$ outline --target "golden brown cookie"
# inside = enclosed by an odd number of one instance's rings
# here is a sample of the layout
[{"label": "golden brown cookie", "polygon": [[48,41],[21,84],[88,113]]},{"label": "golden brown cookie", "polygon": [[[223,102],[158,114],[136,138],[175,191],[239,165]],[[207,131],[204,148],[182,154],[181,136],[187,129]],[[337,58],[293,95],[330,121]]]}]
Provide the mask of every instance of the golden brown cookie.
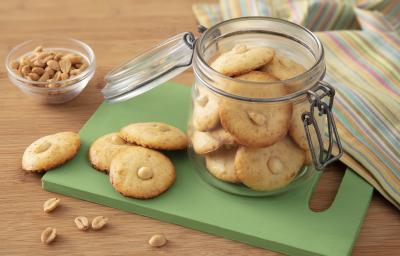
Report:
[{"label": "golden brown cookie", "polygon": [[106,172],[108,173],[111,161],[115,154],[119,152],[122,149],[131,145],[121,138],[118,133],[110,133],[96,139],[92,144],[89,149],[89,159],[94,168],[100,171]]},{"label": "golden brown cookie", "polygon": [[119,134],[124,140],[129,142],[135,144],[150,148],[162,150],[181,150],[186,148],[188,144],[187,135],[177,128],[167,124],[155,122],[148,122],[146,123],[139,123],[131,124],[122,128]]},{"label": "golden brown cookie", "polygon": [[[292,107],[291,103],[260,103],[244,102],[225,99],[220,105],[220,118],[222,126],[233,136],[238,143],[250,147],[263,147],[271,145],[285,136],[288,130],[291,117]],[[259,98],[273,98],[283,96],[287,94],[287,89],[279,85],[271,84],[261,88],[248,86],[239,87],[235,87],[236,93],[240,95],[244,89],[247,95]],[[238,79],[259,82],[270,81],[271,77],[263,72],[257,71],[253,71],[245,75],[238,77]]]},{"label": "golden brown cookie", "polygon": [[210,92],[206,89],[201,87],[198,87],[199,94],[197,96],[194,100],[193,105],[193,114],[192,118],[193,122],[193,126],[196,130],[201,131],[207,131],[211,130],[216,127],[219,123],[219,106],[217,97]]},{"label": "golden brown cookie", "polygon": [[234,163],[237,148],[225,149],[227,148],[221,148],[214,152],[205,155],[206,167],[210,173],[214,176],[219,179],[227,182],[236,183],[240,182],[236,174]]},{"label": "golden brown cookie", "polygon": [[258,68],[265,65],[272,60],[275,53],[274,49],[266,47],[261,47],[247,48],[246,45],[238,44],[232,49],[228,52],[222,54],[210,65],[213,69],[227,76],[235,76],[247,73]]},{"label": "golden brown cookie", "polygon": [[155,197],[166,191],[174,182],[176,176],[174,167],[171,161],[161,153],[153,150],[137,146],[130,146],[118,152],[111,161],[110,170],[110,181],[113,187],[124,196],[132,197],[142,199],[147,199]]},{"label": "golden brown cookie", "polygon": [[36,172],[43,172],[61,165],[75,156],[80,146],[80,138],[78,134],[73,132],[61,132],[51,135],[45,136],[33,142],[25,151],[22,158],[22,167],[25,171]]},{"label": "golden brown cookie", "polygon": [[191,143],[195,152],[198,154],[204,154],[209,153],[215,151],[221,147],[224,146],[228,148],[237,147],[237,145],[232,135],[230,134],[221,127],[218,128],[212,131],[207,132],[193,131],[190,137]]},{"label": "golden brown cookie", "polygon": [[[238,76],[235,77],[236,79],[246,81],[262,82],[266,82],[277,81],[278,79],[272,75],[266,72],[258,71],[251,71],[251,72]],[[252,88],[246,88],[250,90]],[[258,88],[257,90],[259,90]],[[257,96],[256,94],[255,96]]]},{"label": "golden brown cookie", "polygon": [[281,80],[286,80],[292,78],[305,72],[307,70],[302,65],[286,57],[282,56],[275,55],[271,62],[261,68],[260,70],[268,73],[271,74],[277,78]]},{"label": "golden brown cookie", "polygon": [[193,149],[197,154],[204,154],[212,152],[216,150],[222,146],[223,142],[214,137],[210,132],[206,132],[194,131],[190,138]]},{"label": "golden brown cookie", "polygon": [[233,136],[221,127],[218,128],[212,131],[210,131],[211,135],[226,147],[236,147],[237,145],[237,144]]},{"label": "golden brown cookie", "polygon": [[252,148],[240,147],[235,158],[235,167],[237,175],[243,184],[254,190],[265,191],[271,191],[285,186],[293,180],[303,165],[305,160],[305,153],[302,149],[298,148],[296,144],[291,141],[289,137],[285,137],[285,138],[271,146],[263,148]]}]

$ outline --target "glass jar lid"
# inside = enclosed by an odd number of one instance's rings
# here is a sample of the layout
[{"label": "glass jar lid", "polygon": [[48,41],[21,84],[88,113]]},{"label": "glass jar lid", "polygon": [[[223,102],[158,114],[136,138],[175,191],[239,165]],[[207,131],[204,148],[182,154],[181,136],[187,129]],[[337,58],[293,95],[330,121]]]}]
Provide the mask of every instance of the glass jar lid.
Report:
[{"label": "glass jar lid", "polygon": [[194,35],[190,32],[185,32],[174,36],[160,43],[153,48],[130,60],[110,71],[105,77],[106,85],[102,90],[103,95],[106,100],[111,103],[124,101],[141,94],[169,80],[186,70],[192,63],[192,59],[194,51],[195,41]]}]

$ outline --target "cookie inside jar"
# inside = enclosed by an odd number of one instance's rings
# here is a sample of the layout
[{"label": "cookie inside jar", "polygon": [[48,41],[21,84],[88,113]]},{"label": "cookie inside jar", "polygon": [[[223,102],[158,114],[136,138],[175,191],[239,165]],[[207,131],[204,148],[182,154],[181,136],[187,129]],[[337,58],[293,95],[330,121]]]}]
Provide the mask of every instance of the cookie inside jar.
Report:
[{"label": "cookie inside jar", "polygon": [[[308,170],[313,166],[301,117],[302,111],[306,111],[311,107],[305,97],[295,100],[286,100],[264,102],[263,99],[278,99],[297,92],[307,87],[310,83],[301,79],[292,79],[304,75],[312,64],[312,56],[301,60],[290,50],[277,43],[256,44],[240,40],[237,44],[228,40],[226,44],[222,43],[216,49],[209,51],[208,66],[219,75],[212,82],[212,86],[205,85],[203,81],[195,83],[193,94],[193,110],[189,125],[189,135],[193,152],[198,164],[202,166],[201,174],[212,184],[229,192],[245,195],[258,196],[278,193],[301,176],[311,176]],[[238,96],[233,98],[228,95]]]}]

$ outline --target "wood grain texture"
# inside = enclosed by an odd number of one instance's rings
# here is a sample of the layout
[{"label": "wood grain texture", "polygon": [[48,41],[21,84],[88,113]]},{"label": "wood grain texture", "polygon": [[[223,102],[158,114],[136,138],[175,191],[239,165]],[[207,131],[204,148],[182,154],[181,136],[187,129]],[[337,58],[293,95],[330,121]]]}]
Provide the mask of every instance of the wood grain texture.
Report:
[{"label": "wood grain texture", "polygon": [[[20,168],[23,149],[37,138],[48,134],[67,130],[78,131],[103,100],[100,91],[103,86],[103,76],[114,66],[163,39],[183,31],[195,31],[196,23],[191,11],[191,3],[205,0],[131,1],[85,1],[81,0],[57,1],[40,1],[15,0],[0,2],[0,59],[4,60],[7,53],[14,45],[29,39],[49,36],[78,38],[92,46],[96,54],[98,67],[95,76],[83,93],[74,101],[58,106],[40,105],[20,91],[9,82],[3,65],[0,66],[0,217],[0,255],[180,255],[276,255],[276,253],[195,231],[175,225],[163,223],[149,218],[46,192],[41,189],[40,176],[24,173]],[[394,255],[400,251],[400,220],[398,211],[384,200],[381,196],[375,195],[366,216],[366,220],[354,249],[354,255]],[[313,199],[313,205],[325,205],[339,179],[338,174],[345,167],[336,163],[328,172],[318,189],[319,196]],[[90,218],[100,215],[109,216],[110,224],[105,230],[82,232],[76,229],[72,220],[79,215],[84,215]],[[40,244],[40,233],[47,226],[57,227],[58,235],[56,242],[48,247]],[[168,245],[160,249],[152,249],[146,243],[151,234],[162,232],[170,239]],[[61,197],[61,206],[50,214],[43,214],[42,205],[45,200],[55,196]],[[189,70],[174,80],[189,85],[192,80],[192,74]]]}]

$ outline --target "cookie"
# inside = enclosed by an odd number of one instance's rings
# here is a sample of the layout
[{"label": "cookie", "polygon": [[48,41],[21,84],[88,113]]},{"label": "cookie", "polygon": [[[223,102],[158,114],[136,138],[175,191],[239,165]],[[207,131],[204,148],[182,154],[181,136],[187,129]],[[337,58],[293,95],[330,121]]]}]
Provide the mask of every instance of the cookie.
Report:
[{"label": "cookie", "polygon": [[196,130],[201,131],[208,131],[214,129],[219,123],[219,106],[217,97],[212,94],[212,93],[207,91],[207,89],[200,87],[197,88],[199,93],[194,100],[193,105],[193,115],[192,113],[193,126]]},{"label": "cookie", "polygon": [[239,148],[235,158],[235,165],[236,173],[241,182],[252,189],[260,191],[271,191],[285,186],[293,180],[303,165],[305,160],[305,152],[296,145],[289,137],[286,137],[270,147],[260,148],[253,148],[241,147]]},{"label": "cookie", "polygon": [[108,173],[111,161],[115,154],[119,152],[122,149],[131,145],[128,143],[119,136],[118,133],[110,133],[99,138],[95,140],[92,144],[89,149],[89,159],[94,168],[100,171],[106,172]]},{"label": "cookie", "polygon": [[204,154],[212,152],[217,150],[224,145],[226,148],[230,148],[237,147],[237,143],[235,141],[234,137],[226,131],[221,127],[218,127],[218,128],[212,131],[207,132],[195,131],[191,135],[191,143],[195,152],[198,154]]},{"label": "cookie", "polygon": [[237,144],[233,136],[221,127],[210,132],[212,136],[226,147],[236,147],[237,145]]},{"label": "cookie", "polygon": [[206,155],[205,158],[206,167],[211,174],[217,178],[224,181],[234,183],[239,183],[240,181],[237,176],[235,171],[234,162],[237,149],[235,148],[230,149],[223,148]]},{"label": "cookie", "polygon": [[223,145],[223,142],[214,137],[210,132],[193,131],[193,133],[191,136],[191,143],[194,151],[198,154],[204,154],[215,151]]},{"label": "cookie", "polygon": [[177,128],[167,124],[155,122],[148,122],[146,123],[139,123],[131,124],[122,128],[119,134],[124,140],[129,142],[135,144],[154,149],[165,150],[181,150],[186,148],[188,144],[187,135]]},{"label": "cookie", "polygon": [[222,54],[210,65],[213,69],[222,74],[228,76],[235,76],[247,73],[251,71],[261,67],[265,65],[272,60],[275,53],[274,49],[266,47],[261,47],[247,48],[246,45],[238,44],[232,49],[228,52]]},{"label": "cookie", "polygon": [[160,152],[138,146],[132,146],[123,149],[117,153],[111,161],[110,170],[110,181],[115,190],[121,193],[122,195],[141,199],[147,199],[155,197],[166,191],[174,183],[176,175],[174,166],[170,160]]},{"label": "cookie", "polygon": [[274,76],[266,72],[258,71],[252,71],[248,73],[238,76],[235,77],[236,79],[246,81],[264,82],[277,81],[278,79]]},{"label": "cookie", "polygon": [[260,70],[268,73],[281,80],[286,80],[292,78],[305,72],[307,70],[302,65],[288,58],[281,56],[279,56],[275,55],[271,62],[261,68]]},{"label": "cookie", "polygon": [[67,161],[73,158],[77,153],[79,149],[80,145],[80,138],[78,134],[73,132],[62,132],[46,136],[45,136],[35,141],[30,145],[26,149],[23,155],[22,160],[22,167],[25,171],[36,172],[43,172],[61,165]]},{"label": "cookie", "polygon": [[[291,117],[292,109],[291,103],[260,103],[244,102],[225,99],[220,105],[220,120],[222,125],[235,139],[239,144],[250,147],[265,147],[273,144],[285,136],[288,130]],[[232,90],[236,90],[235,93],[241,95],[244,90],[250,96],[260,98],[273,98],[283,96],[287,94],[287,88],[279,85],[270,84],[266,86],[260,87],[245,86],[232,88]],[[261,71],[253,71],[237,78],[243,80],[262,82],[263,81],[270,81],[270,76]]]}]

